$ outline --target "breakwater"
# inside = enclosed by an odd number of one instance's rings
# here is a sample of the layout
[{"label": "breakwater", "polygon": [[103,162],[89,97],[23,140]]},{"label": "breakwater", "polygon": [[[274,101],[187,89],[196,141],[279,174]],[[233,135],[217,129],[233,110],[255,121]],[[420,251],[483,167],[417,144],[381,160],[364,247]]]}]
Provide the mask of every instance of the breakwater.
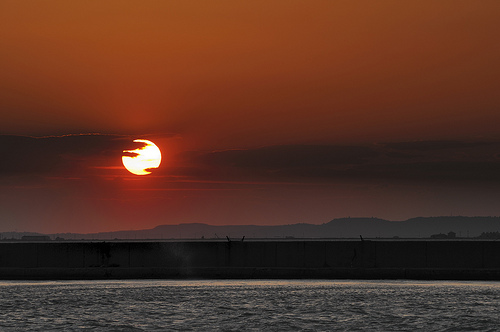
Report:
[{"label": "breakwater", "polygon": [[117,241],[95,242],[0,242],[0,279],[116,279],[139,278],[302,278],[349,279],[429,279],[500,280],[500,241],[419,241],[367,240],[363,241],[335,240],[313,241],[278,241],[219,241],[133,242]]}]

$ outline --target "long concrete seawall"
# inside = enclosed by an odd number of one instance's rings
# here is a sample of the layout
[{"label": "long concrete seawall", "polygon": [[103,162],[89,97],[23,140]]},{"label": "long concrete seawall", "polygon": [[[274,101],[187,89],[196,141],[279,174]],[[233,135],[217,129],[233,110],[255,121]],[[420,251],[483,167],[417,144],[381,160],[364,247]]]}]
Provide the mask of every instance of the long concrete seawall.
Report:
[{"label": "long concrete seawall", "polygon": [[62,279],[155,278],[328,278],[379,279],[447,279],[500,280],[500,241],[328,241],[242,241],[222,242],[214,241],[158,242],[66,242],[0,243],[0,279]]}]

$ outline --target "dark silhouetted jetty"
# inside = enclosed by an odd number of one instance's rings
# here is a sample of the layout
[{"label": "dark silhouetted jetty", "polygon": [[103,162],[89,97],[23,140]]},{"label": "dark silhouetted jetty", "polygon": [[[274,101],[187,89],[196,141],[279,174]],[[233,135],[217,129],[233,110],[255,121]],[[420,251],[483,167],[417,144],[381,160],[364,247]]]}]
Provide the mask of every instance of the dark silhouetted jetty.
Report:
[{"label": "dark silhouetted jetty", "polygon": [[287,240],[260,240],[230,241],[220,240],[207,241],[113,241],[100,242],[70,241],[30,242],[23,241],[0,243],[0,279],[128,279],[151,278],[179,279],[186,278],[276,278],[292,279],[303,278],[334,279],[419,279],[438,280],[443,279],[466,280],[500,280],[500,241],[488,240]]}]

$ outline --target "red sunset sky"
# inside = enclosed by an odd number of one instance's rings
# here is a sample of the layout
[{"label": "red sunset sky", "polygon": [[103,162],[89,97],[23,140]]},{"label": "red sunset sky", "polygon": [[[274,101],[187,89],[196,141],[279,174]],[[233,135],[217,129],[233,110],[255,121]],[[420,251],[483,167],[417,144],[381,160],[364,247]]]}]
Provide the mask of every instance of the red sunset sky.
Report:
[{"label": "red sunset sky", "polygon": [[[259,224],[324,223],[338,216],[373,216],[397,221],[415,216],[458,215],[500,215],[500,42],[500,1],[293,1],[33,1],[1,0],[0,5],[0,231],[85,232],[151,228],[158,225],[197,222],[213,224]],[[132,140],[138,138],[153,140],[163,152],[163,163],[152,175],[140,177],[128,173],[121,164],[122,150],[133,148]]]}]

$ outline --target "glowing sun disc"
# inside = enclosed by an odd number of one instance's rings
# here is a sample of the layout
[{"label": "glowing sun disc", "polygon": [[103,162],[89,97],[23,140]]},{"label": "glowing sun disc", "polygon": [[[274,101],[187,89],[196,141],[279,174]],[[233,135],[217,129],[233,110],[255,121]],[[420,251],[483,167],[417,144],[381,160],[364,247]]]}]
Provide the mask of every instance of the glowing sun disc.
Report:
[{"label": "glowing sun disc", "polygon": [[146,169],[158,168],[161,162],[161,152],[159,148],[152,142],[148,140],[137,139],[132,142],[146,143],[146,146],[133,150],[124,150],[123,153],[130,153],[137,154],[134,156],[122,156],[122,162],[125,168],[131,173],[137,175],[147,175],[152,173]]}]

